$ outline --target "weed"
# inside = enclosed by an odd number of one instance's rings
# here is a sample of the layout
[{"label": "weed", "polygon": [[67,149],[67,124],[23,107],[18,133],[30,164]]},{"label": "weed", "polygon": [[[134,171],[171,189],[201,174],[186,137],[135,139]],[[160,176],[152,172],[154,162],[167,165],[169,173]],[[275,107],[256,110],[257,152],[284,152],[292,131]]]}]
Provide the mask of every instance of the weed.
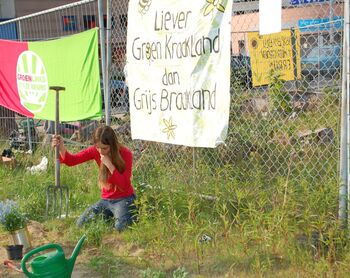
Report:
[{"label": "weed", "polygon": [[185,268],[184,267],[181,267],[177,268],[177,269],[173,271],[172,277],[175,278],[184,278],[188,277],[188,273],[187,273]]},{"label": "weed", "polygon": [[286,115],[290,114],[292,110],[291,98],[289,94],[285,91],[283,90],[284,80],[281,79],[281,73],[277,71],[271,71],[269,74],[269,80],[270,78],[268,94],[270,98],[272,110],[275,111],[280,112]]},{"label": "weed", "polygon": [[84,225],[83,230],[87,237],[89,244],[100,247],[101,246],[103,237],[109,232],[111,232],[112,228],[108,223],[106,223],[104,219],[100,218],[98,218],[92,223],[88,223]]},{"label": "weed", "polygon": [[162,271],[158,270],[153,270],[149,268],[148,268],[145,270],[140,271],[141,277],[144,278],[164,278],[166,277],[166,273]]}]

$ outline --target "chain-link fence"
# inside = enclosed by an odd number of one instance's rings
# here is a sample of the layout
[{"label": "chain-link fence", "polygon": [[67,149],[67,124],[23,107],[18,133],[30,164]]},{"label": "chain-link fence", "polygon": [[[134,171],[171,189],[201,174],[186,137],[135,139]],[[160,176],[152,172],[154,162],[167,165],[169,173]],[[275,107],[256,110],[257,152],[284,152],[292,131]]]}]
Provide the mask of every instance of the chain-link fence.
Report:
[{"label": "chain-link fence", "polygon": [[[0,23],[0,39],[7,39],[25,41],[33,41],[53,39],[78,33],[99,26],[101,21],[106,27],[106,13],[98,12],[98,0],[86,0],[59,7]],[[9,140],[11,147],[23,150],[34,149],[43,139],[44,134],[54,134],[54,122],[48,121],[40,121],[28,119],[9,110],[4,107],[0,107],[0,141]],[[86,140],[91,134],[92,130],[96,127],[96,123],[92,121],[78,121],[80,122],[61,123],[59,132],[64,135],[67,139],[80,140]]]},{"label": "chain-link fence", "polygon": [[[338,176],[341,88],[343,16],[343,1],[314,1],[308,5],[301,1],[283,1],[281,34],[262,37],[257,33],[259,28],[259,1],[234,1],[232,18],[231,63],[231,101],[229,131],[225,144],[214,149],[194,148],[142,141],[131,141],[126,64],[126,46],[128,1],[107,1],[109,17],[105,17],[105,24],[108,28],[106,37],[108,44],[107,51],[108,85],[110,92],[111,124],[123,139],[135,151],[137,178],[138,182],[161,184],[164,177],[169,176],[170,181],[197,186],[218,176],[218,185],[227,181],[233,184],[252,181],[252,176],[258,177],[254,182],[268,183],[277,179],[292,180],[296,183],[300,182],[337,184]],[[14,23],[23,40],[47,39],[81,31],[90,27],[93,21],[97,24],[96,1],[83,1],[83,4],[8,23],[9,28],[14,28]],[[1,121],[5,121],[3,129],[12,130],[14,114],[2,108]],[[193,190],[203,193],[214,194],[220,187],[205,190],[201,187]],[[62,25],[65,21],[69,22],[75,17],[75,24]]]},{"label": "chain-link fence", "polygon": [[[193,148],[147,142],[134,142],[134,147],[140,158],[138,166],[144,174],[143,181],[152,183],[154,173],[150,169],[160,169],[157,164],[165,164],[168,173],[172,173],[172,180],[186,184],[202,184],[213,174],[227,175],[232,184],[252,180],[251,176],[258,175],[261,182],[270,182],[281,177],[299,182],[307,181],[313,184],[331,182],[337,185],[338,177],[340,105],[341,99],[342,42],[343,24],[343,1],[314,1],[310,4],[305,4],[306,1],[283,1],[282,18],[282,34],[260,37],[258,33],[259,27],[259,1],[247,1],[234,1],[232,18],[231,95],[230,122],[228,135],[225,144],[213,149]],[[111,44],[113,56],[113,65],[111,69],[112,123],[118,126],[117,130],[126,137],[126,143],[131,141],[128,113],[121,113],[128,110],[128,96],[125,84],[125,49],[127,17],[127,6],[119,1],[112,1],[112,19],[116,25],[112,28]]]},{"label": "chain-link fence", "polygon": [[342,34],[343,6],[339,1],[324,1],[320,3],[302,4],[307,1],[291,1],[282,9],[282,23],[283,35],[261,37],[257,34],[258,24],[257,1],[246,1],[241,7],[245,7],[244,11],[234,9],[232,41],[232,87],[233,85],[230,125],[230,132],[227,144],[233,143],[236,150],[233,154],[239,153],[249,168],[251,163],[261,163],[268,175],[276,175],[289,176],[292,171],[295,176],[306,177],[315,183],[319,178],[337,181],[337,171],[341,90]]}]

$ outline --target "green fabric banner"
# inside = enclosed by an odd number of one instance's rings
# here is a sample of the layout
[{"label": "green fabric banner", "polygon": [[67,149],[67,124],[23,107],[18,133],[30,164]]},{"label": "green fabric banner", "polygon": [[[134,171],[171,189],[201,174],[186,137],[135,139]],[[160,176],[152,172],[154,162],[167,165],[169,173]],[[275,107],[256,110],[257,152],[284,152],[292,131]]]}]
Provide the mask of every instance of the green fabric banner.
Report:
[{"label": "green fabric banner", "polygon": [[[61,39],[44,42],[37,42],[29,43],[29,49],[37,54],[43,61],[47,72],[48,82],[49,86],[62,86],[67,89],[60,94],[60,119],[63,121],[71,121],[83,119],[96,119],[101,118],[101,109],[102,105],[101,98],[100,79],[98,55],[98,33],[96,28],[88,31]],[[55,93],[49,91],[46,104],[40,113],[35,113],[35,118],[46,119],[54,119],[55,97]]]},{"label": "green fabric banner", "polygon": [[98,35],[97,28],[95,28],[78,34],[50,41],[28,42],[28,49],[18,54],[16,70],[17,88],[21,103],[25,108],[34,114],[33,118],[51,120],[55,120],[55,92],[49,89],[50,86],[60,86],[65,87],[65,91],[60,92],[60,121],[73,121],[87,119],[100,119],[102,114],[102,106],[98,52]]}]

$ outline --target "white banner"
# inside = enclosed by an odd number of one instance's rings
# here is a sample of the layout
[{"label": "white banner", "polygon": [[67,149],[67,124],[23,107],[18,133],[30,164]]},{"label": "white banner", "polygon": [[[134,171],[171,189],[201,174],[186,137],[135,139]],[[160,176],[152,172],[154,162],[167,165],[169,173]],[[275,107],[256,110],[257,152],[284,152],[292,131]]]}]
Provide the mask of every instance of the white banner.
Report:
[{"label": "white banner", "polygon": [[232,0],[211,1],[207,0],[196,1],[184,0],[130,0],[128,16],[127,61],[128,82],[130,97],[131,131],[133,139],[138,139],[200,147],[214,147],[223,142],[226,137],[228,125],[230,101],[230,53]]}]

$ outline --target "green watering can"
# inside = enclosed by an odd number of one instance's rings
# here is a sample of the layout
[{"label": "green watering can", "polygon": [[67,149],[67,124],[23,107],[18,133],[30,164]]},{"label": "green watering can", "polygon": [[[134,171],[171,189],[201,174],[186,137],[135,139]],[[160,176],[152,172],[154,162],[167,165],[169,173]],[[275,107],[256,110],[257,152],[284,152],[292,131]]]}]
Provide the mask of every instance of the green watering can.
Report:
[{"label": "green watering can", "polygon": [[[21,262],[21,267],[24,273],[27,277],[54,278],[67,278],[71,277],[74,265],[82,245],[86,237],[84,234],[79,241],[74,249],[70,258],[68,259],[65,258],[64,252],[61,246],[57,244],[48,244],[37,248],[32,250],[26,254],[23,258]],[[32,272],[29,272],[26,267],[26,263],[30,257],[37,253],[41,252],[50,249],[56,249],[55,251],[49,252],[42,255],[36,256],[30,263],[31,268]]]}]

